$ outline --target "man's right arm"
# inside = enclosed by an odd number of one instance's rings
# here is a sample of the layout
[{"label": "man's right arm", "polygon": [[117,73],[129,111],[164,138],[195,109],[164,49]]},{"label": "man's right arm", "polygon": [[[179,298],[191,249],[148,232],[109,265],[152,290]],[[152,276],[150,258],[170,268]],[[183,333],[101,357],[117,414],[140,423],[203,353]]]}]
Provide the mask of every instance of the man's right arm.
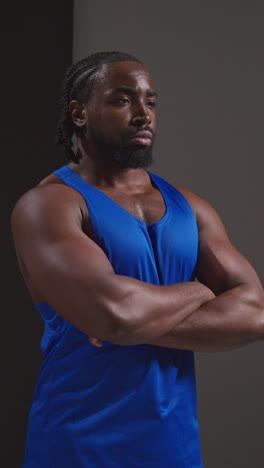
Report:
[{"label": "man's right arm", "polygon": [[129,277],[116,274],[102,249],[82,231],[82,214],[78,204],[72,195],[72,189],[58,184],[53,184],[48,186],[36,187],[21,197],[13,209],[11,221],[13,236],[17,253],[22,259],[31,282],[46,302],[63,317],[86,334],[121,345],[134,345],[157,338],[174,328],[204,303],[216,297],[210,289],[198,282],[187,282],[174,284],[167,286],[158,286]]}]

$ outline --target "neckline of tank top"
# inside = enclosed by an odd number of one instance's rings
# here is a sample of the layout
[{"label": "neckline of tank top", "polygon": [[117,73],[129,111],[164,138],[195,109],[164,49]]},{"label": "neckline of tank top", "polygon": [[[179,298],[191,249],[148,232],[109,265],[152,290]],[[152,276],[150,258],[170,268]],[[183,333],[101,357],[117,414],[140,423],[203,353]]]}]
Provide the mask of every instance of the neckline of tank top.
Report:
[{"label": "neckline of tank top", "polygon": [[61,170],[68,173],[72,178],[81,183],[84,187],[87,185],[93,189],[104,197],[105,197],[130,217],[131,217],[147,229],[151,229],[155,226],[158,226],[169,220],[171,214],[170,205],[167,198],[158,181],[156,178],[156,175],[147,170],[146,171],[150,178],[151,182],[154,182],[157,188],[160,192],[163,198],[166,210],[164,214],[161,219],[153,223],[148,225],[142,220],[133,215],[126,210],[120,205],[113,200],[113,199],[81,177],[74,171],[66,165],[53,172],[56,174],[56,172]]}]

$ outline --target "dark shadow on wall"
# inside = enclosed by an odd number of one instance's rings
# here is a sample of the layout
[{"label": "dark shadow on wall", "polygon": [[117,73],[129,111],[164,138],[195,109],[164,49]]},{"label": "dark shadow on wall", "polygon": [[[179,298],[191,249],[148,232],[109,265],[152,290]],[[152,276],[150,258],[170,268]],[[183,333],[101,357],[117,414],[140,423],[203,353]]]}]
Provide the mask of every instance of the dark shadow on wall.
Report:
[{"label": "dark shadow on wall", "polygon": [[2,61],[2,105],[1,130],[2,134],[1,183],[2,197],[4,209],[4,226],[2,238],[2,291],[1,296],[2,309],[1,393],[1,411],[3,432],[0,465],[5,468],[20,468],[23,461],[28,413],[31,405],[41,357],[39,345],[42,333],[42,322],[30,298],[18,269],[10,228],[10,213],[17,199],[46,175],[66,162],[55,146],[55,140],[61,85],[66,67],[70,65],[72,60],[72,42],[73,0],[65,0],[56,2],[10,2],[1,7],[2,25],[1,29],[3,50]]}]

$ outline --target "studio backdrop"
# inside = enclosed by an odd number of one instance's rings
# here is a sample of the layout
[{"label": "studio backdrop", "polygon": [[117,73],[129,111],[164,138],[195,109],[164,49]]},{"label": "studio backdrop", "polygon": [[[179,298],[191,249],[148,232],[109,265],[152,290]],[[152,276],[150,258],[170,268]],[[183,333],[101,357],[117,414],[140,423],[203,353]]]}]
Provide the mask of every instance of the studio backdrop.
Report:
[{"label": "studio backdrop", "polygon": [[[41,359],[39,346],[43,329],[42,321],[33,305],[17,267],[10,231],[10,212],[19,196],[57,168],[67,163],[55,146],[58,103],[63,75],[69,65],[91,53],[106,50],[120,50],[136,55],[150,70],[159,93],[157,138],[155,142],[154,163],[150,170],[176,185],[188,188],[210,202],[221,216],[232,242],[253,265],[263,284],[264,276],[263,243],[264,233],[263,210],[263,85],[264,73],[263,50],[264,39],[263,26],[264,6],[262,2],[162,1],[111,1],[61,0],[57,2],[32,2],[9,4],[3,8],[4,27],[2,31],[5,47],[3,139],[2,156],[2,196],[5,207],[4,219],[7,227],[4,231],[2,274],[3,296],[2,310],[3,330],[1,359],[4,378],[1,384],[3,425],[5,429],[0,465],[9,468],[20,468],[23,459],[27,420]],[[205,468],[263,468],[264,404],[263,343],[257,343],[235,351],[222,353],[196,353],[197,382],[202,451]]]},{"label": "studio backdrop", "polygon": [[[77,60],[93,52],[104,50],[119,50],[131,53],[141,60],[151,71],[159,93],[158,112],[158,129],[154,152],[155,162],[151,170],[174,184],[188,188],[210,202],[218,212],[223,220],[232,242],[252,264],[264,283],[263,239],[264,235],[263,199],[264,146],[263,142],[264,76],[263,48],[264,44],[264,3],[259,1],[177,1],[167,0],[163,1],[137,0],[133,2],[98,0],[94,2],[76,0],[74,6],[73,60]],[[196,353],[199,413],[203,456],[205,468],[262,468],[264,464],[264,402],[263,343],[257,343],[232,352],[220,353]]]}]

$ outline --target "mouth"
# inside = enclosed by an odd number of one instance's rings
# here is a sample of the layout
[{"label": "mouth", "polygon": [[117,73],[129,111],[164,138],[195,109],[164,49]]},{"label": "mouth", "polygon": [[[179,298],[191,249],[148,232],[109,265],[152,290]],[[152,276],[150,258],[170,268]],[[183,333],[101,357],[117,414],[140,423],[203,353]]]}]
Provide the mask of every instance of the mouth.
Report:
[{"label": "mouth", "polygon": [[129,139],[131,142],[131,143],[139,145],[150,145],[152,142],[152,136],[151,132],[147,131],[140,131],[133,134],[133,135],[129,137]]}]

